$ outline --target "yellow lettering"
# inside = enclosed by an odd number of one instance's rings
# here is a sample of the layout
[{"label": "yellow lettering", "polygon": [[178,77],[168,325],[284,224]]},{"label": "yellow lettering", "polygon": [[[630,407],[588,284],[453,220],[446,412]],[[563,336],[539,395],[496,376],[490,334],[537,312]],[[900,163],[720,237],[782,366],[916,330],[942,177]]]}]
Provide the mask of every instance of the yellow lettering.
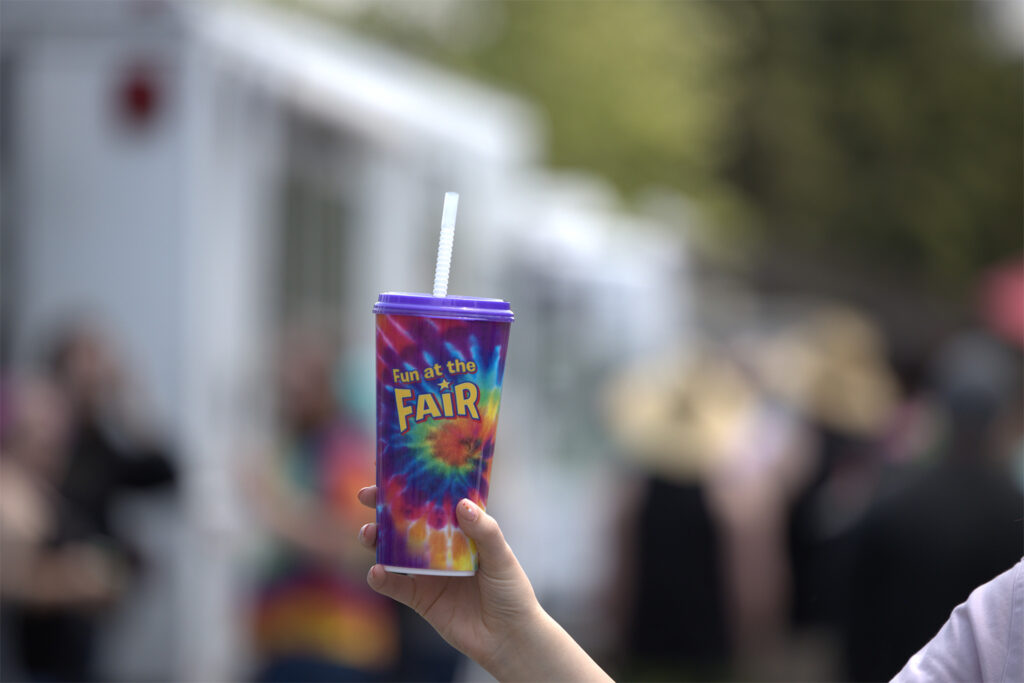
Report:
[{"label": "yellow lettering", "polygon": [[447,368],[449,373],[454,374],[462,374],[466,372],[466,363],[462,361],[457,359],[447,361]]},{"label": "yellow lettering", "polygon": [[409,389],[396,388],[394,392],[396,401],[400,431],[403,433],[408,429],[408,417],[412,415],[414,407],[405,405],[406,400],[412,397],[413,391]]},{"label": "yellow lettering", "polygon": [[474,419],[478,420],[480,419],[476,404],[479,398],[479,390],[477,386],[471,382],[459,383],[454,387],[454,391],[456,398],[456,411],[459,416],[469,415]]},{"label": "yellow lettering", "polygon": [[395,382],[400,382],[404,383],[411,382],[416,382],[420,381],[419,370],[401,371],[397,369],[393,369],[393,378]]},{"label": "yellow lettering", "polygon": [[452,393],[442,393],[441,396],[443,409],[443,413],[446,418],[450,418],[454,416],[454,412],[452,398]]},{"label": "yellow lettering", "polygon": [[434,398],[433,394],[429,393],[419,394],[417,400],[415,421],[418,422],[429,416],[437,419],[441,417],[441,413]]},{"label": "yellow lettering", "polygon": [[466,363],[466,369],[467,373],[474,373],[478,370],[476,364],[474,361],[470,361]]}]

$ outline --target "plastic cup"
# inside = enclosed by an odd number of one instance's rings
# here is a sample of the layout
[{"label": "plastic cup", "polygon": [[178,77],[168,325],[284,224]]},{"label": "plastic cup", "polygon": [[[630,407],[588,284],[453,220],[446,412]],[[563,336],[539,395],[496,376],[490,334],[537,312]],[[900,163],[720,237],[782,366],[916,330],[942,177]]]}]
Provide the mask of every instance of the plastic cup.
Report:
[{"label": "plastic cup", "polygon": [[383,293],[375,306],[377,362],[377,562],[392,572],[464,576],[474,575],[479,561],[474,543],[460,531],[454,509],[463,497],[486,507],[508,339],[513,316],[509,303],[502,300],[420,294]]}]

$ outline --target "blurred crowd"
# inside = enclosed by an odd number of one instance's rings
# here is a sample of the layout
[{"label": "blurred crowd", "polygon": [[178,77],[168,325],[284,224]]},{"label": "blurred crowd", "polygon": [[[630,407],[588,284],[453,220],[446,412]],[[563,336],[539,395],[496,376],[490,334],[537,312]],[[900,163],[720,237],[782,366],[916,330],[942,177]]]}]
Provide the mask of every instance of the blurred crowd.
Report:
[{"label": "blurred crowd", "polygon": [[[621,457],[613,467],[621,481],[606,602],[614,636],[597,655],[618,678],[651,680],[820,679],[878,680],[889,677],[931,636],[972,589],[1012,565],[1023,554],[1024,446],[1020,304],[1024,292],[1017,277],[996,294],[1016,304],[992,308],[918,358],[894,358],[878,325],[865,313],[834,304],[791,311],[758,330],[700,341],[672,354],[617,368],[596,406]],[[36,369],[3,378],[0,528],[2,535],[2,656],[4,680],[96,680],[96,638],[114,604],[132,599],[150,566],[114,521],[117,502],[130,492],[174,492],[177,473],[169,446],[144,416],[145,403],[104,330],[77,321],[55,335]],[[450,680],[460,676],[459,657],[408,612],[370,592],[363,580],[371,559],[356,543],[357,529],[373,515],[355,502],[354,491],[373,480],[373,439],[340,396],[338,331],[319,321],[286,326],[277,345],[277,441],[243,459],[237,482],[266,539],[250,557],[243,619],[251,656],[246,677],[259,681]]]},{"label": "blurred crowd", "polygon": [[1019,265],[1002,271],[1006,287],[995,296],[1010,304],[994,308],[912,359],[889,352],[882,330],[867,314],[836,305],[810,307],[762,332],[700,342],[697,349],[625,370],[606,395],[609,426],[641,493],[625,503],[620,584],[632,591],[618,648],[609,653],[609,669],[630,680],[882,680],[890,678],[934,634],[972,589],[1012,566],[1024,553],[1024,408],[1022,382],[1024,296]]},{"label": "blurred crowd", "polygon": [[[4,379],[0,463],[0,596],[2,607],[0,642],[1,681],[104,681],[97,644],[117,605],[136,598],[147,571],[147,559],[120,528],[116,507],[129,492],[175,492],[176,458],[140,412],[143,403],[112,341],[93,323],[75,321],[55,335],[44,358],[34,368]],[[252,658],[245,677],[260,681],[452,680],[458,656],[434,634],[367,587],[364,578],[372,559],[356,542],[358,528],[374,516],[357,502],[353,493],[374,480],[373,439],[341,405],[336,390],[338,351],[335,333],[325,324],[309,321],[286,327],[279,344],[277,367],[279,425],[277,442],[260,453],[245,454],[237,483],[266,538],[246,561],[250,568],[241,630],[246,633]]]},{"label": "blurred crowd", "polygon": [[0,599],[0,658],[3,680],[93,680],[98,630],[104,614],[119,601],[131,598],[133,585],[145,579],[146,560],[115,523],[115,504],[131,491],[173,490],[177,474],[166,443],[144,419],[143,402],[105,335],[87,323],[73,322],[55,335],[35,371],[4,379],[0,440]]}]

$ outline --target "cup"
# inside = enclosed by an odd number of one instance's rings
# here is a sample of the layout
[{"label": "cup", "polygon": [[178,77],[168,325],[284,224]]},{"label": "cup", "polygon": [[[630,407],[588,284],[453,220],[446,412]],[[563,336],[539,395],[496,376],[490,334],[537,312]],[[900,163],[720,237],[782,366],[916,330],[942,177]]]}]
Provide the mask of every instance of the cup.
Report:
[{"label": "cup", "polygon": [[486,507],[507,345],[513,314],[507,301],[456,296],[434,297],[426,294],[382,293],[373,309],[376,317],[377,380],[377,562],[392,572],[460,576],[475,575],[478,563],[475,545],[459,528],[454,509],[462,497]]}]

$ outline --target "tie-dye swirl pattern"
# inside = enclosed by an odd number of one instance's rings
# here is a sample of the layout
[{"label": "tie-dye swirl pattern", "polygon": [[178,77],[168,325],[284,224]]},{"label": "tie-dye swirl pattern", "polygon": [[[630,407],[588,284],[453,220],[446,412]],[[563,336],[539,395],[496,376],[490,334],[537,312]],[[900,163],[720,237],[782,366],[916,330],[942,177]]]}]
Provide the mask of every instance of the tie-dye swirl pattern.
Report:
[{"label": "tie-dye swirl pattern", "polygon": [[[461,497],[486,505],[510,323],[377,314],[377,397],[378,441],[377,445],[378,523],[377,561],[386,566],[462,572],[476,571],[477,557],[472,542],[459,530],[454,510]],[[442,395],[463,382],[471,382],[480,390],[476,405],[480,420],[468,415],[415,420],[410,415],[405,432],[401,428],[394,389],[412,389],[411,407],[416,405],[416,397],[430,392],[439,406],[443,405]],[[448,371],[447,362],[456,360],[476,364],[474,373],[455,374]],[[419,377],[406,382],[395,381],[394,370],[406,373],[418,372]],[[442,377],[424,378],[424,369],[440,364]]]}]

